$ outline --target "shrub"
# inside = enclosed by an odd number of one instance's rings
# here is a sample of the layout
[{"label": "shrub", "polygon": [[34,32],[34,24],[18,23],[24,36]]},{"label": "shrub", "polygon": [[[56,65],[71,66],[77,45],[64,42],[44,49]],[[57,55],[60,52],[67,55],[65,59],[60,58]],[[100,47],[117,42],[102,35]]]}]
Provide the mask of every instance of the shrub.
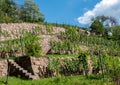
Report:
[{"label": "shrub", "polygon": [[39,41],[39,37],[38,39],[37,35],[31,33],[27,33],[29,34],[26,34],[24,40],[23,40],[25,45],[26,55],[29,56],[40,57],[41,55],[41,47]]},{"label": "shrub", "polygon": [[28,44],[26,47],[26,55],[29,56],[40,57],[41,55],[41,47],[39,43],[31,43],[33,44]]}]

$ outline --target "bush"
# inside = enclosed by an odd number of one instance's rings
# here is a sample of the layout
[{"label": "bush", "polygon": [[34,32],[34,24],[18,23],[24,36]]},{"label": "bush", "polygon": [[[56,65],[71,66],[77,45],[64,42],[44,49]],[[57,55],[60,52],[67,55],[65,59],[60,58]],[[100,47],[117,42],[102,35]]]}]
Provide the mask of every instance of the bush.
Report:
[{"label": "bush", "polygon": [[26,55],[29,56],[40,57],[41,55],[41,47],[39,43],[33,43],[26,46],[26,52],[27,50]]},{"label": "bush", "polygon": [[26,55],[29,56],[40,57],[41,55],[41,49],[42,51],[39,41],[39,37],[38,39],[37,35],[30,33],[26,33],[28,34],[25,34],[24,40],[23,40],[25,44]]},{"label": "bush", "polygon": [[116,58],[118,57],[114,58],[111,59],[111,64],[109,66],[108,72],[108,76],[110,76],[110,77],[115,84],[116,85],[120,85],[120,60],[118,58],[120,57]]}]

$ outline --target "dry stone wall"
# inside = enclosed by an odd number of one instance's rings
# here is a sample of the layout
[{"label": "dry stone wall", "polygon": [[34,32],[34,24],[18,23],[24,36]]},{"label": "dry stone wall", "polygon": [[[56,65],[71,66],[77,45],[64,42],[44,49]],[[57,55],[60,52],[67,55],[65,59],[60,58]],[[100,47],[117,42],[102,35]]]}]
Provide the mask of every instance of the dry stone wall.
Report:
[{"label": "dry stone wall", "polygon": [[[20,38],[20,35],[22,35],[22,31],[24,30],[32,32],[31,31],[36,29],[34,28],[38,28],[40,29],[40,33],[37,34],[41,34],[39,36],[41,39],[40,43],[42,48],[42,53],[40,54],[44,54],[43,55],[48,53],[51,47],[50,48],[50,43],[48,42],[53,41],[59,41],[59,40],[58,36],[60,32],[65,32],[65,28],[61,27],[59,27],[48,25],[39,24],[27,23],[11,23],[5,24],[7,23],[2,23],[1,25],[0,23],[0,27],[3,33],[1,37],[0,35],[0,41],[2,41],[7,40]],[[77,31],[80,33],[84,33],[87,31],[80,29]],[[22,54],[21,55],[21,51],[18,50],[18,53],[16,53],[16,56],[21,56]]]},{"label": "dry stone wall", "polygon": [[0,23],[0,27],[2,31],[2,32],[5,34],[1,36],[1,40],[7,40],[12,39],[19,38],[19,37],[22,33],[23,30],[30,31],[34,30],[36,28],[40,28],[41,30],[41,34],[57,34],[61,32],[64,32],[65,30],[65,28],[59,27],[48,26],[39,24],[27,23],[11,23],[5,24],[7,23],[2,23],[1,25]]},{"label": "dry stone wall", "polygon": [[45,77],[46,73],[47,75],[46,69],[48,65],[48,60],[49,62],[48,58],[40,58],[30,57],[26,58],[28,57],[24,58],[20,58],[17,60],[16,61],[19,65],[29,72],[37,76],[41,77]]},{"label": "dry stone wall", "polygon": [[[23,29],[25,31],[29,31],[31,32],[37,28],[39,28],[40,32],[37,34],[39,34],[39,38],[41,38],[40,45],[41,43],[42,49],[42,53],[43,55],[47,53],[50,49],[50,47],[49,42],[52,41],[57,41],[59,40],[57,36],[57,34],[59,34],[61,32],[65,32],[65,28],[53,26],[50,26],[38,24],[26,23],[7,23],[9,24],[4,23],[2,24],[0,24],[0,27],[3,33],[2,34],[0,37],[0,41],[2,41],[14,39],[20,38],[20,34],[21,36],[22,34]],[[21,52],[21,51],[18,53],[16,53],[20,56],[22,55]]]},{"label": "dry stone wall", "polygon": [[46,77],[47,71],[47,67],[49,62],[48,58],[39,58],[31,57],[31,66],[33,70],[33,73],[38,76],[41,77]]},{"label": "dry stone wall", "polygon": [[[41,78],[44,77],[50,77],[55,76],[58,74],[55,72],[58,72],[54,69],[50,69],[49,67],[51,60],[51,58],[43,57],[39,58],[31,57],[23,57],[21,58],[17,59],[19,60],[15,60],[15,61],[18,65],[26,70],[33,75],[35,75]],[[71,74],[76,75],[83,74],[83,70],[81,69],[80,71],[80,69],[73,71],[68,70],[68,68],[66,68],[67,65],[70,66],[68,65],[73,63],[66,64],[68,63],[66,63],[64,58],[60,58],[59,61],[60,59],[60,65],[61,69],[60,74],[63,75],[73,75]],[[2,77],[6,75],[7,74],[7,70],[8,66],[7,60],[1,60],[0,63],[0,77]],[[94,70],[93,71],[93,66],[92,61],[89,56],[88,63],[88,69],[89,69],[88,73],[91,74],[92,74]],[[69,57],[65,59],[72,61],[77,60],[79,59],[74,57],[72,58]],[[17,75],[17,72],[14,71],[17,69],[10,67],[11,69],[11,73],[14,73],[14,75]],[[53,60],[57,58],[53,58],[52,62],[54,62]],[[98,74],[100,72],[98,72],[95,70]]]},{"label": "dry stone wall", "polygon": [[41,43],[40,41],[42,49],[42,53],[43,55],[48,53],[51,48],[50,43],[50,41],[59,41],[60,39],[55,35],[50,35],[52,36],[48,35],[43,35],[39,37],[42,38]]},{"label": "dry stone wall", "polygon": [[7,74],[7,70],[8,66],[7,60],[1,60],[0,63],[0,77],[2,77],[6,75]]}]

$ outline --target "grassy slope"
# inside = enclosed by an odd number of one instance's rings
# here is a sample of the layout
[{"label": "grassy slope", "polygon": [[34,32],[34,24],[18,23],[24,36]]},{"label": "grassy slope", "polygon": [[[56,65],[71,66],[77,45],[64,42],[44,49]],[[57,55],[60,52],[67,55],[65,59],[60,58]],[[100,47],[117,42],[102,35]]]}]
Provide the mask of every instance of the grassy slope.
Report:
[{"label": "grassy slope", "polygon": [[[8,85],[114,85],[111,83],[107,83],[109,82],[103,83],[103,79],[98,78],[93,76],[89,77],[89,79],[87,79],[83,76],[69,76],[65,77],[63,76],[61,77],[48,78],[36,80],[23,80],[19,78],[13,77],[9,77],[9,81]],[[5,85],[4,82],[6,78],[4,77],[5,78],[0,78],[0,85]]]}]

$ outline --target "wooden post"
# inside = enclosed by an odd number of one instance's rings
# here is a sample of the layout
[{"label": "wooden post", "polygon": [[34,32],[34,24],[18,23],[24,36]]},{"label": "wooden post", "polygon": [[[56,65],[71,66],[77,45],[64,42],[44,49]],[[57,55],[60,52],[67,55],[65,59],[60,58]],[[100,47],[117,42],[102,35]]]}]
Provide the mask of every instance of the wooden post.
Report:
[{"label": "wooden post", "polygon": [[23,45],[22,38],[20,35],[20,42],[21,44],[22,56],[24,55],[23,49]]},{"label": "wooden post", "polygon": [[8,81],[10,68],[9,61],[7,57],[8,66],[7,71],[7,76],[6,80],[5,85],[8,85]]}]

